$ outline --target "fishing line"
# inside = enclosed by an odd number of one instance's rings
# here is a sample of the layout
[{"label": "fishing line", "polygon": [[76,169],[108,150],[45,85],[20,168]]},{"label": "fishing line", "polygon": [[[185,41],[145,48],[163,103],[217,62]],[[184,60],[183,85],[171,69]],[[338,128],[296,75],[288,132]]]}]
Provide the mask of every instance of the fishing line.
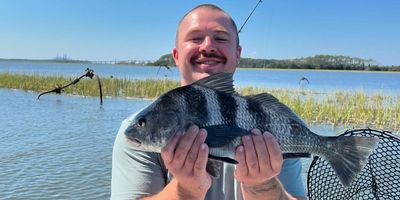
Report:
[{"label": "fishing line", "polygon": [[238,35],[240,33],[244,26],[247,22],[251,16],[258,6],[262,1],[263,0],[259,0],[255,7],[254,7],[252,11],[247,18],[243,24],[240,28],[238,32]]}]

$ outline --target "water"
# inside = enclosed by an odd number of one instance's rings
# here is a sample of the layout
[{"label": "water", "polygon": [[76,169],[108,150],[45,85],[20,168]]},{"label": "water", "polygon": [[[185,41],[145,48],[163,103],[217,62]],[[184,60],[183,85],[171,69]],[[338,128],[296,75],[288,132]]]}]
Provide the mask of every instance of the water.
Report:
[{"label": "water", "polygon": [[131,66],[117,65],[95,64],[87,64],[65,63],[40,63],[18,62],[0,62],[0,72],[7,72],[29,74],[50,75],[71,76],[75,77],[83,74],[85,69],[88,68],[92,69],[101,77],[109,77],[111,76],[121,78],[135,79],[156,78],[163,78],[167,77],[178,81],[180,77],[177,68],[172,68],[169,70],[163,67],[157,67],[137,66],[133,67]]},{"label": "water", "polygon": [[[337,91],[363,91],[369,94],[400,95],[400,73],[376,72],[361,72],[339,71],[292,70],[258,70],[238,69],[234,76],[235,86],[252,86],[272,88],[295,89],[310,90],[311,92],[322,93]],[[163,67],[136,67],[120,65],[78,64],[37,63],[9,62],[0,62],[0,72],[7,72],[31,74],[54,75],[71,76],[76,77],[82,75],[87,67],[91,68],[101,77],[115,77],[133,79],[158,78],[168,78],[179,81],[180,77],[179,71],[174,66],[169,70]],[[299,80],[303,77],[307,78],[309,82]]]},{"label": "water", "polygon": [[[313,92],[324,93],[336,91],[363,91],[370,94],[400,95],[400,73],[374,72],[337,71],[293,70],[251,70],[239,69],[237,75],[235,76],[236,80],[236,84],[241,86],[248,85],[263,87],[274,88],[301,89],[311,90]],[[310,82],[304,81],[300,81],[303,76]]]},{"label": "water", "polygon": [[[99,106],[98,98],[61,95],[49,95],[37,101],[37,93],[0,88],[0,126],[2,130],[0,136],[0,199],[109,199],[110,192],[112,147],[116,133],[122,120],[135,111],[149,104],[147,100],[129,100],[118,98],[105,98],[103,107]],[[393,86],[394,83],[399,85],[399,73],[361,73],[296,71],[274,70],[270,71],[246,70],[238,70],[236,80],[241,84],[264,84],[275,87],[280,87],[279,82],[284,87],[298,87],[298,77],[304,75],[310,79],[310,85],[314,82],[326,80],[329,82],[338,77],[346,81],[350,79],[353,84],[346,87],[344,83],[339,83],[335,85],[323,85],[319,88],[343,87],[350,90],[355,85],[364,85],[365,89],[381,88],[385,94],[392,92],[399,94],[397,86]],[[134,78],[159,77],[169,77],[179,80],[179,74],[174,68],[171,72],[162,68],[157,77],[158,67],[137,67],[97,65],[90,67],[103,77],[109,76]],[[81,75],[86,67],[79,64],[8,64],[0,63],[0,71],[9,71],[20,73],[64,75],[76,76]],[[312,131],[325,135],[334,135],[342,132],[346,127],[337,128],[321,125],[311,127]],[[310,159],[304,159],[303,164],[303,175],[306,175]],[[378,77],[383,78],[381,82],[371,83],[368,77]]]},{"label": "water", "polygon": [[110,191],[111,165],[111,156],[114,139],[121,121],[134,111],[149,103],[148,101],[139,100],[105,99],[105,108],[99,107],[97,98],[87,98],[67,96],[50,95],[40,100],[35,99],[38,94],[4,89],[0,89],[0,126],[2,130],[0,136],[0,199],[109,199]]},{"label": "water", "polygon": [[[142,100],[128,100],[116,98],[105,99],[103,108],[98,105],[98,99],[73,96],[48,95],[45,99],[36,100],[37,93],[19,91],[7,89],[0,89],[0,126],[2,130],[0,137],[0,199],[109,199],[110,191],[112,148],[116,133],[122,120],[135,111],[150,103],[150,101]],[[327,134],[335,134],[334,130],[327,126],[312,127],[315,131]],[[304,176],[310,160],[304,160]]]}]

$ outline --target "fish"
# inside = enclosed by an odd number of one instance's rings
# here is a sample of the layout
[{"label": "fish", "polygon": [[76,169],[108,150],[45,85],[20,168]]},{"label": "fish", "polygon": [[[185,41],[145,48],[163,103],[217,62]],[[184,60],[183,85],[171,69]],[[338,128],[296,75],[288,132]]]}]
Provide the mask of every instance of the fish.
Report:
[{"label": "fish", "polygon": [[170,141],[177,132],[184,133],[190,126],[194,124],[207,131],[207,136],[205,142],[209,148],[209,158],[206,169],[208,173],[218,177],[222,162],[233,164],[239,163],[235,160],[235,150],[242,142],[241,138],[245,135],[252,135],[251,130],[256,128],[263,132],[268,131],[275,137],[280,147],[285,159],[303,157],[314,155],[322,157],[329,162],[343,186],[348,187],[368,162],[368,157],[372,154],[380,139],[373,137],[351,136],[322,136],[312,132],[294,112],[275,97],[267,92],[254,95],[243,96],[237,93],[233,86],[233,73],[216,73],[188,85],[178,87],[164,93],[130,119],[124,133],[134,148],[144,151],[160,153],[162,148]]}]

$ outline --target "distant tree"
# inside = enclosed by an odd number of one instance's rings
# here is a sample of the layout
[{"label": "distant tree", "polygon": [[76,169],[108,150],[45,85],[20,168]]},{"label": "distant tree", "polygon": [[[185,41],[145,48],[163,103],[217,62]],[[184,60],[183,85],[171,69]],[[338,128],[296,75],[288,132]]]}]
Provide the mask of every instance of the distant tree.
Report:
[{"label": "distant tree", "polygon": [[166,54],[160,57],[158,60],[153,63],[149,63],[148,65],[155,66],[176,66],[172,55],[170,52],[170,54]]},{"label": "distant tree", "polygon": [[[320,54],[310,57],[304,57],[292,59],[284,59],[280,60],[274,59],[263,59],[245,58],[241,58],[238,67],[243,68],[268,68],[291,69],[319,69],[324,70],[328,69],[333,70],[364,70],[387,71],[400,71],[400,66],[378,66],[374,60],[340,55],[330,55]],[[153,63],[149,63],[148,65],[155,66],[176,66],[172,56],[172,54],[165,54]]]}]

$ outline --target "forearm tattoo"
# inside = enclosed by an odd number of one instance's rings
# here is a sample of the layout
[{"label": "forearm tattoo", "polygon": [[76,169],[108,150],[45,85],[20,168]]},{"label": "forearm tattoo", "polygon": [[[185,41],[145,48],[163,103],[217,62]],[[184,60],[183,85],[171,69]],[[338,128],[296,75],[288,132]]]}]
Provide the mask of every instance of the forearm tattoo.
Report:
[{"label": "forearm tattoo", "polygon": [[278,200],[283,200],[287,199],[285,193],[282,189],[283,189],[280,182],[279,183],[278,179],[274,178],[275,179],[269,180],[261,184],[254,186],[248,186],[244,185],[242,186],[245,191],[250,193],[253,195],[260,195],[260,194],[272,191],[273,191],[277,192],[275,194],[279,196]]}]

